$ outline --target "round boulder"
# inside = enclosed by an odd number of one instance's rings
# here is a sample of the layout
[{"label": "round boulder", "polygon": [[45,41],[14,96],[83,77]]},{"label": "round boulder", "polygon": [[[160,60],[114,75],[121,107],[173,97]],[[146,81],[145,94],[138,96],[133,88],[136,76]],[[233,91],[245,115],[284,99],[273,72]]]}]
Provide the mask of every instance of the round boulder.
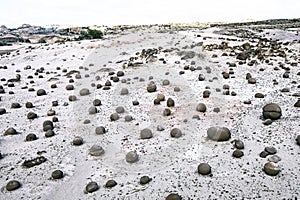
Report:
[{"label": "round boulder", "polygon": [[204,103],[199,103],[196,108],[197,111],[200,112],[206,112],[207,107],[206,106]]},{"label": "round boulder", "polygon": [[181,130],[177,128],[173,128],[170,132],[171,137],[178,138],[182,136],[182,131]]},{"label": "round boulder", "polygon": [[227,141],[231,138],[231,134],[229,129],[225,127],[211,127],[207,130],[207,134],[208,138],[214,141]]},{"label": "round boulder", "polygon": [[263,108],[263,117],[266,119],[270,119],[274,120],[278,119],[282,116],[282,112],[281,109],[278,104],[272,103],[270,103],[266,105]]},{"label": "round boulder", "polygon": [[269,162],[265,164],[263,169],[266,174],[272,176],[276,176],[280,171],[280,169],[277,164],[272,162]]},{"label": "round boulder", "polygon": [[90,94],[90,93],[89,89],[85,88],[81,89],[79,93],[81,97],[82,96],[85,96]]},{"label": "round boulder", "polygon": [[137,162],[139,158],[137,152],[135,151],[131,151],[127,153],[125,158],[128,163],[133,163]]},{"label": "round boulder", "polygon": [[90,182],[87,184],[85,190],[86,188],[86,192],[91,193],[97,191],[99,189],[99,185],[95,182],[93,181],[91,182]]},{"label": "round boulder", "polygon": [[202,175],[207,175],[211,173],[211,166],[207,163],[202,163],[198,165],[198,173]]},{"label": "round boulder", "polygon": [[152,131],[148,128],[144,128],[146,129],[142,129],[140,132],[140,135],[141,139],[149,139],[153,137]]}]

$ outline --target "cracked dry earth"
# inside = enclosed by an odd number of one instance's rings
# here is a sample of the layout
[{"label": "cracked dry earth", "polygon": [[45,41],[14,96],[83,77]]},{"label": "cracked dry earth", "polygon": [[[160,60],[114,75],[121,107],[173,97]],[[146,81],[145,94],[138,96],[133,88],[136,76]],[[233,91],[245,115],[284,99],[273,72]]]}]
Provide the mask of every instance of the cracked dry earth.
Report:
[{"label": "cracked dry earth", "polygon": [[[253,31],[256,37],[245,38],[226,33],[226,29],[215,28],[180,30],[162,30],[137,28],[125,31],[120,35],[106,36],[106,40],[101,40],[25,46],[7,55],[2,55],[0,62],[1,94],[0,108],[6,109],[0,116],[1,127],[0,152],[3,157],[0,161],[0,199],[167,199],[169,194],[178,194],[177,199],[297,199],[300,195],[299,190],[300,150],[295,138],[300,134],[299,119],[299,108],[294,106],[300,96],[299,91],[299,37],[294,30],[278,31],[272,29],[272,38],[266,38],[268,30],[257,32]],[[217,141],[207,138],[207,130],[214,126],[227,127],[230,131],[230,139],[225,141]],[[263,107],[269,103],[275,103],[281,107],[282,115],[279,119],[266,121],[263,117]],[[233,156],[235,139],[244,142],[243,156],[238,158]],[[271,177],[263,168],[270,161],[278,165],[279,173]],[[200,163],[208,163],[211,168],[209,175],[200,175],[196,169]],[[47,120],[53,121],[53,134],[46,135],[42,124]],[[131,151],[135,151],[139,159],[133,163],[126,162],[126,154]],[[8,192],[7,183],[12,180],[18,180],[21,186],[15,190]],[[148,127],[152,132],[152,137],[148,139],[140,139],[140,131]],[[95,156],[90,154],[90,150],[95,143],[104,151]],[[181,137],[170,137],[170,130],[177,127],[182,133]],[[54,170],[62,170],[63,177],[55,180],[51,175]],[[93,181],[99,186],[94,190],[85,191],[87,184]],[[204,103],[207,108],[205,112],[196,111],[197,103]],[[140,184],[141,176],[149,176],[152,180],[146,184]],[[158,94],[164,94],[165,100],[153,105]],[[95,129],[102,125],[105,129],[104,134],[96,134]],[[16,130],[18,134],[4,134],[10,126]],[[146,90],[150,82],[156,86],[156,90],[152,92]],[[36,134],[36,140],[26,141],[27,134]],[[256,81],[251,85],[246,78],[248,72]],[[113,180],[117,183],[113,188],[106,185],[107,180]],[[37,118],[31,119],[26,118],[29,112],[37,113]],[[168,98],[174,99],[175,105],[168,108],[167,103]],[[37,96],[38,89],[44,89],[47,95]],[[22,75],[20,80],[7,82],[18,74]],[[167,116],[162,115],[167,107],[172,113]],[[12,108],[11,103],[19,103],[21,108]],[[95,99],[101,100],[101,105],[92,105]],[[111,115],[117,112],[118,117],[111,121]],[[115,111],[120,106],[124,107],[124,112]],[[86,94],[81,95],[83,87],[88,89]],[[28,108],[26,102],[31,102],[33,107]],[[26,161],[29,167],[23,166]],[[264,157],[261,152],[267,152]],[[275,42],[277,36],[280,40]],[[283,31],[286,37],[282,37]]]}]

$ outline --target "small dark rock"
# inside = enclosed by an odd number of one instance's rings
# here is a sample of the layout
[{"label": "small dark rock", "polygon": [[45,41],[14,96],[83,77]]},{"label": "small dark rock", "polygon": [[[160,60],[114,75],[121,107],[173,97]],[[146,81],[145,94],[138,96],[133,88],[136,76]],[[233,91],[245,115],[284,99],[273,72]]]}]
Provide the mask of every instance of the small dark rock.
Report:
[{"label": "small dark rock", "polygon": [[274,120],[279,119],[281,117],[282,113],[281,109],[278,104],[272,103],[268,104],[263,107],[263,116],[265,119],[269,119]]},{"label": "small dark rock", "polygon": [[27,168],[30,168],[41,164],[47,161],[47,159],[43,156],[42,156],[29,160],[24,161],[22,165],[23,166]]},{"label": "small dark rock", "polygon": [[30,112],[27,114],[27,118],[30,119],[34,119],[38,117],[36,113],[32,112]]},{"label": "small dark rock", "polygon": [[207,175],[211,173],[211,166],[207,163],[202,163],[198,165],[198,173],[202,175]]},{"label": "small dark rock", "polygon": [[15,135],[19,133],[15,130],[15,129],[11,127],[12,128],[8,128],[4,133],[4,136],[9,135]]},{"label": "small dark rock", "polygon": [[31,133],[26,136],[26,141],[33,141],[37,139],[37,136],[35,134]]},{"label": "small dark rock", "polygon": [[181,130],[177,128],[173,128],[170,132],[170,136],[174,138],[178,138],[182,136],[182,131]]},{"label": "small dark rock", "polygon": [[60,170],[56,170],[52,172],[51,177],[54,179],[60,179],[64,177],[64,173]]},{"label": "small dark rock", "polygon": [[128,163],[132,163],[137,162],[139,158],[137,152],[135,151],[131,151],[127,153],[125,158]]},{"label": "small dark rock", "polygon": [[89,182],[86,186],[85,190],[87,191],[85,192],[91,193],[96,191],[100,188],[99,187],[97,183],[92,181],[93,182]]},{"label": "small dark rock", "polygon": [[46,91],[43,89],[39,89],[37,92],[37,96],[41,96],[46,95]]},{"label": "small dark rock", "polygon": [[96,98],[93,102],[93,105],[96,106],[100,106],[101,104],[101,100],[97,99]]},{"label": "small dark rock", "polygon": [[149,93],[156,92],[157,87],[156,86],[154,83],[150,83],[149,85],[148,83],[147,90]]},{"label": "small dark rock", "polygon": [[206,112],[207,109],[205,104],[203,103],[199,103],[196,108],[197,111],[200,112]]},{"label": "small dark rock", "polygon": [[119,114],[118,113],[114,113],[110,115],[110,120],[113,121],[117,121],[119,118]]},{"label": "small dark rock", "polygon": [[77,136],[73,139],[73,143],[72,141],[73,145],[78,146],[83,144],[83,138],[79,136]]},{"label": "small dark rock", "polygon": [[114,180],[108,180],[105,185],[106,188],[111,188],[117,185],[117,182]]},{"label": "small dark rock", "polygon": [[166,198],[166,200],[182,200],[182,197],[177,194],[173,193],[169,194]]},{"label": "small dark rock", "polygon": [[234,147],[238,149],[244,149],[244,145],[243,141],[239,140],[235,140],[234,143]]},{"label": "small dark rock", "polygon": [[153,137],[152,131],[148,128],[144,128],[146,129],[142,129],[140,132],[140,138],[143,139],[149,139]]},{"label": "small dark rock", "polygon": [[269,162],[265,164],[263,169],[266,174],[272,176],[276,176],[280,171],[280,169],[277,164],[272,162]]},{"label": "small dark rock", "polygon": [[173,99],[172,98],[168,98],[167,102],[167,106],[170,107],[174,107],[175,105],[175,103]]},{"label": "small dark rock", "polygon": [[17,189],[21,187],[21,183],[19,181],[15,180],[13,180],[9,181],[6,185],[6,190],[8,191],[12,191]]},{"label": "small dark rock", "polygon": [[101,126],[97,127],[96,126],[95,132],[97,135],[101,135],[106,133],[105,127]]},{"label": "small dark rock", "polygon": [[268,154],[272,155],[277,153],[277,151],[275,147],[267,147],[263,150],[269,153]]},{"label": "small dark rock", "polygon": [[207,134],[208,138],[214,141],[226,141],[230,139],[231,135],[230,130],[228,128],[224,127],[211,127],[207,130]]},{"label": "small dark rock", "polygon": [[140,179],[140,184],[143,185],[147,184],[148,183],[153,179],[148,176],[142,176]]},{"label": "small dark rock", "polygon": [[85,96],[90,94],[90,93],[89,89],[85,88],[81,89],[79,93],[81,97],[82,96]]},{"label": "small dark rock", "polygon": [[236,158],[240,158],[240,157],[244,156],[244,155],[243,151],[239,150],[235,150],[232,155],[232,156]]},{"label": "small dark rock", "polygon": [[55,134],[53,130],[47,130],[45,133],[45,137],[49,138],[47,137],[53,137]]}]

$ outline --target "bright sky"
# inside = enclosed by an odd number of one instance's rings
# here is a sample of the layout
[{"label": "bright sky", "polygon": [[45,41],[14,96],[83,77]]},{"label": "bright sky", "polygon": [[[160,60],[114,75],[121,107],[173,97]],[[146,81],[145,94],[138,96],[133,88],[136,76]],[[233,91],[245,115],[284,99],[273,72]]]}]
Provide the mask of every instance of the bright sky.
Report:
[{"label": "bright sky", "polygon": [[25,23],[36,25],[48,25],[52,24],[69,25],[93,25],[142,24],[148,24],[177,22],[223,22],[238,21],[252,19],[258,20],[280,18],[300,18],[300,0],[206,0],[134,0],[36,0],[1,0],[0,13],[0,24],[10,27],[17,27]]}]

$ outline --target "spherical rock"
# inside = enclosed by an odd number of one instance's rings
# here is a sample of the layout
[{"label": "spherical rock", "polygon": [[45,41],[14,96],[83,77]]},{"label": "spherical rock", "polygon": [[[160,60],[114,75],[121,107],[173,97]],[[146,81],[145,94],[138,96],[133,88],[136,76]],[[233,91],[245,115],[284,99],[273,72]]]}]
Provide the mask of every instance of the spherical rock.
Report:
[{"label": "spherical rock", "polygon": [[170,116],[171,114],[171,110],[169,108],[165,108],[163,112],[163,116]]},{"label": "spherical rock", "polygon": [[143,185],[147,184],[148,183],[153,179],[148,176],[142,176],[140,179],[140,184]]},{"label": "spherical rock", "polygon": [[33,104],[30,102],[26,102],[25,107],[28,108],[33,108]]},{"label": "spherical rock", "polygon": [[156,92],[157,87],[156,86],[154,83],[150,83],[149,85],[148,83],[147,90],[149,93]]},{"label": "spherical rock", "polygon": [[103,126],[98,126],[97,128],[96,126],[95,132],[97,135],[101,135],[106,133],[105,127]]},{"label": "spherical rock", "polygon": [[116,112],[120,114],[125,112],[125,110],[123,106],[119,106],[116,108]]},{"label": "spherical rock", "polygon": [[204,92],[203,90],[203,98],[209,98],[209,97],[211,93],[209,90],[205,90]]},{"label": "spherical rock", "polygon": [[271,162],[269,162],[265,164],[263,169],[266,174],[272,176],[276,176],[280,171],[280,170],[279,166],[275,163]]},{"label": "spherical rock", "polygon": [[263,115],[265,119],[270,119],[275,120],[280,118],[282,114],[281,108],[280,108],[278,104],[272,103],[268,104],[263,107]]},{"label": "spherical rock", "polygon": [[83,138],[79,136],[76,136],[73,140],[73,145],[78,146],[83,144]]},{"label": "spherical rock", "polygon": [[177,194],[173,193],[169,194],[166,198],[166,200],[182,200],[182,197]]},{"label": "spherical rock", "polygon": [[154,105],[159,105],[160,104],[160,100],[158,99],[154,99]]},{"label": "spherical rock", "polygon": [[163,84],[165,86],[170,84],[170,81],[168,80],[163,80],[162,86]]},{"label": "spherical rock", "polygon": [[181,130],[177,128],[173,128],[170,132],[170,136],[176,138],[178,138],[182,136],[182,131]]},{"label": "spherical rock", "polygon": [[199,103],[196,108],[197,111],[200,112],[206,112],[207,108],[205,104],[203,103]]},{"label": "spherical rock", "polygon": [[165,101],[165,96],[162,94],[158,94],[157,97],[158,100],[161,101]]},{"label": "spherical rock", "polygon": [[67,98],[70,99],[68,100],[72,102],[77,100],[77,97],[75,95],[71,95]]},{"label": "spherical rock", "polygon": [[79,93],[81,97],[82,96],[85,96],[90,94],[90,93],[89,89],[85,88],[81,89]]},{"label": "spherical rock", "polygon": [[41,96],[46,95],[46,91],[43,89],[39,89],[37,92],[37,96]]},{"label": "spherical rock", "polygon": [[53,130],[54,126],[52,121],[48,120],[47,120],[43,122],[43,130],[45,131],[49,130]]},{"label": "spherical rock", "polygon": [[97,108],[94,106],[90,107],[88,110],[89,114],[92,114],[90,115],[95,114],[97,113]]},{"label": "spherical rock", "polygon": [[45,137],[49,138],[47,137],[53,137],[55,134],[53,130],[47,130],[45,134]]},{"label": "spherical rock", "polygon": [[172,98],[168,98],[167,102],[167,106],[170,107],[174,107],[175,106],[175,102]]},{"label": "spherical rock", "polygon": [[198,173],[202,175],[207,175],[211,173],[211,166],[207,163],[202,163],[198,165]]},{"label": "spherical rock", "polygon": [[66,90],[74,90],[74,86],[72,85],[67,85],[66,88]]},{"label": "spherical rock", "polygon": [[8,128],[4,133],[4,136],[9,135],[16,135],[17,133],[17,131],[13,128],[12,127]]},{"label": "spherical rock", "polygon": [[256,79],[254,78],[249,78],[248,81],[249,84],[256,84]]},{"label": "spherical rock", "polygon": [[51,177],[54,179],[59,179],[63,178],[64,174],[61,170],[56,170],[52,172]]},{"label": "spherical rock", "polygon": [[96,98],[93,102],[93,105],[96,106],[100,106],[101,104],[101,100],[97,99]]},{"label": "spherical rock", "polygon": [[127,153],[125,158],[128,163],[133,163],[137,162],[139,157],[138,156],[137,152],[135,151],[131,151]]},{"label": "spherical rock", "polygon": [[140,132],[140,138],[143,139],[149,139],[153,137],[152,131],[148,128],[144,128],[146,129],[142,129]]},{"label": "spherical rock", "polygon": [[231,134],[229,129],[225,127],[211,127],[207,130],[207,134],[208,138],[214,141],[226,141],[230,139],[231,138]]},{"label": "spherical rock", "polygon": [[240,157],[244,156],[244,155],[243,151],[239,150],[235,150],[232,155],[232,156],[236,158],[240,158]]},{"label": "spherical rock", "polygon": [[26,141],[33,141],[37,139],[37,136],[35,134],[31,133],[26,136]]},{"label": "spherical rock", "polygon": [[19,181],[15,180],[13,180],[9,181],[6,185],[6,190],[8,191],[12,191],[17,189],[21,187],[21,183]]},{"label": "spherical rock", "polygon": [[86,186],[86,188],[85,188],[88,193],[91,193],[97,191],[99,189],[99,185],[95,182],[91,181],[93,182],[89,182]]},{"label": "spherical rock", "polygon": [[125,121],[125,122],[129,122],[133,120],[133,117],[131,115],[127,115],[124,117]]},{"label": "spherical rock", "polygon": [[129,94],[129,92],[127,88],[122,88],[120,92],[120,95],[125,95]]},{"label": "spherical rock", "polygon": [[174,87],[174,92],[180,92],[182,90],[178,87]]},{"label": "spherical rock", "polygon": [[260,152],[259,156],[262,158],[266,158],[269,154],[269,153],[265,151],[261,151],[263,152]]},{"label": "spherical rock", "polygon": [[119,114],[118,113],[114,113],[110,115],[110,120],[113,121],[117,121],[119,118]]},{"label": "spherical rock", "polygon": [[106,188],[111,188],[117,185],[117,182],[114,180],[108,180],[105,185]]},{"label": "spherical rock", "polygon": [[104,149],[99,145],[98,144],[94,144],[89,150],[89,155],[94,156],[99,156],[103,154],[104,153]]},{"label": "spherical rock", "polygon": [[244,149],[244,145],[243,141],[239,140],[235,140],[234,143],[234,147],[238,149]]},{"label": "spherical rock", "polygon": [[47,116],[54,116],[56,113],[56,111],[51,109],[48,111],[47,112]]}]

